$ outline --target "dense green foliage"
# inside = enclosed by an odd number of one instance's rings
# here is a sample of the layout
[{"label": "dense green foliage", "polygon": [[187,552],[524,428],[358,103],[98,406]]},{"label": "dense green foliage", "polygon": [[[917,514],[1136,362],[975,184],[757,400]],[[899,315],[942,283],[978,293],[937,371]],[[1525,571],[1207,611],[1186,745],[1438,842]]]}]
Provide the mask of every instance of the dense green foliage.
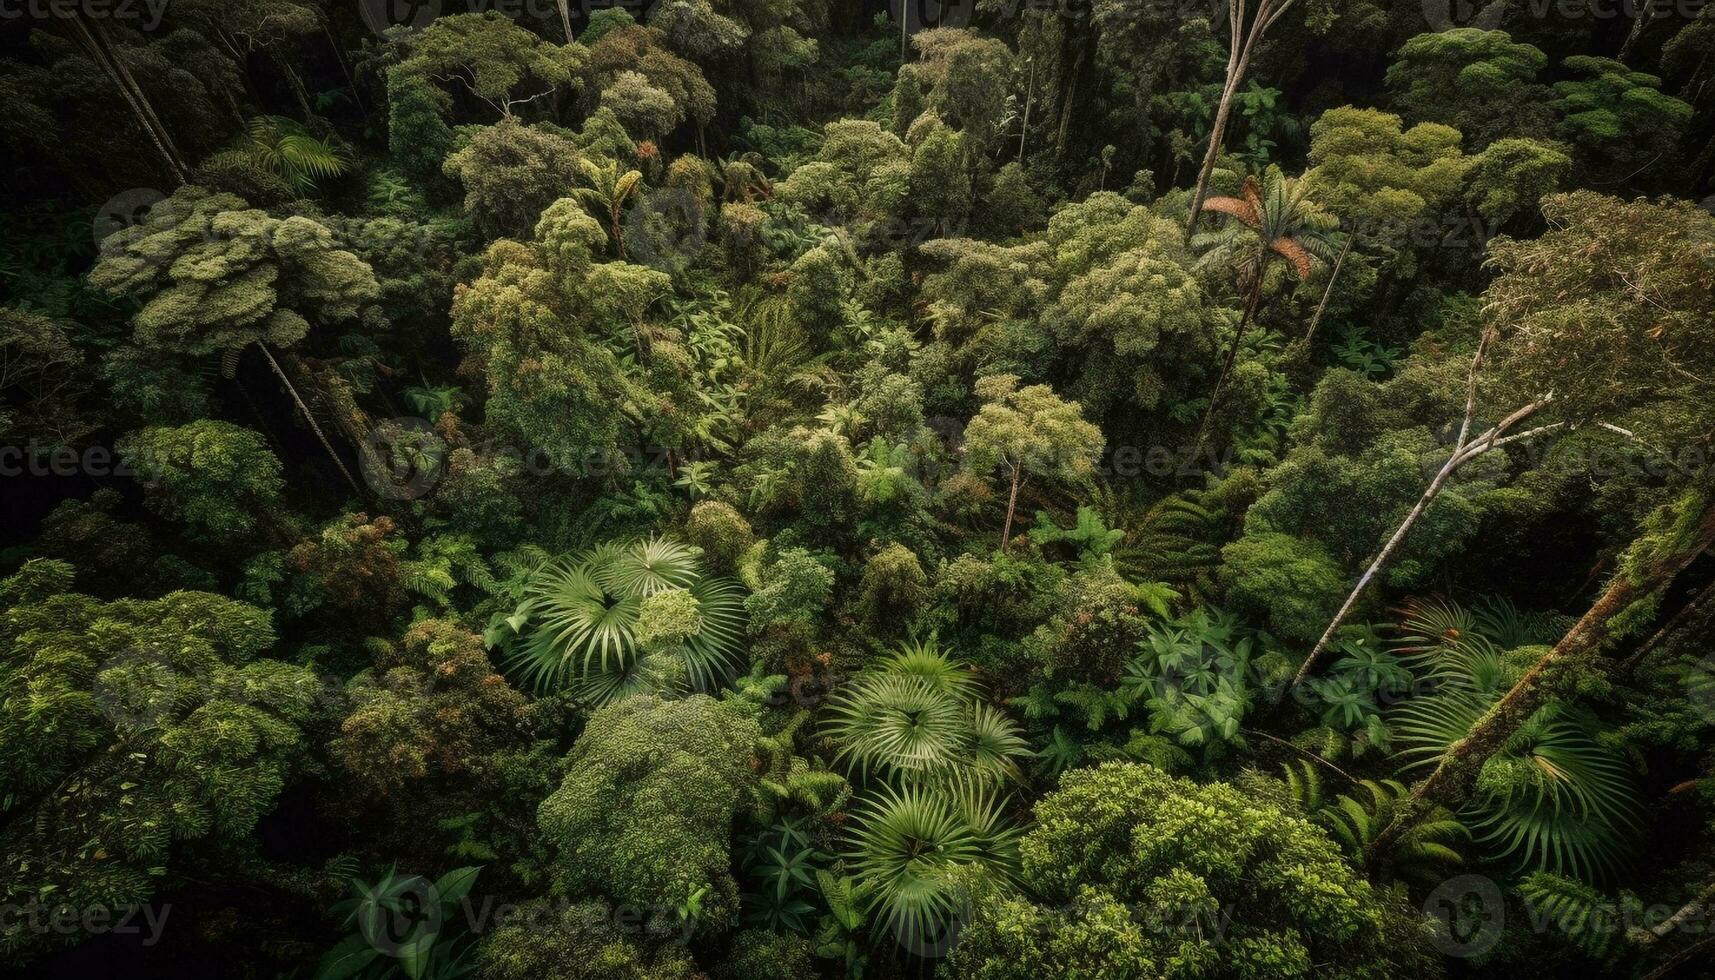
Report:
[{"label": "dense green foliage", "polygon": [[1242,4],[677,0],[648,4],[84,0],[0,9],[0,162],[10,180],[0,230],[0,950],[20,975],[701,980],[1090,977],[1702,976],[1715,943],[1715,137],[1715,16],[1695,5],[1255,0]]}]

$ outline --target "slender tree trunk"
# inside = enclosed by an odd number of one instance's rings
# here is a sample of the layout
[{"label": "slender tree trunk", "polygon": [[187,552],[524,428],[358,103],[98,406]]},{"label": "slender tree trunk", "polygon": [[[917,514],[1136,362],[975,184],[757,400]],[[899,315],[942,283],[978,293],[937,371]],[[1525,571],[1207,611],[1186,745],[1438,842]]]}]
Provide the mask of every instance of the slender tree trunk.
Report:
[{"label": "slender tree trunk", "polygon": [[1057,127],[1055,144],[1057,158],[1064,158],[1075,99],[1078,79],[1085,57],[1083,46],[1079,44],[1069,70]]},{"label": "slender tree trunk", "polygon": [[301,398],[296,388],[282,369],[265,343],[259,341],[258,346],[264,354],[274,372],[285,387],[297,408],[315,434],[330,458],[356,494],[361,498],[364,494],[360,486],[337,454],[317,421]]},{"label": "slender tree trunk", "polygon": [[1007,552],[1010,541],[1010,530],[1013,523],[1015,510],[1021,479],[1020,465],[1014,464],[1011,468],[1011,484],[1006,515],[1001,542],[1001,550],[1003,554]]},{"label": "slender tree trunk", "polygon": [[1348,234],[1332,268],[1327,284],[1311,320],[1305,335],[1306,345],[1313,338],[1328,305],[1343,264],[1353,245],[1353,236]]},{"label": "slender tree trunk", "polygon": [[315,124],[316,115],[310,103],[307,90],[297,72],[285,58],[270,48],[267,55],[286,80],[305,123],[307,126]]},{"label": "slender tree trunk", "polygon": [[1661,965],[1650,972],[1641,976],[1638,980],[1662,980],[1674,972],[1682,965],[1693,961],[1707,948],[1715,944],[1715,937],[1704,939],[1684,948],[1670,958]]},{"label": "slender tree trunk", "polygon": [[1539,411],[1552,400],[1552,394],[1542,397],[1518,409],[1474,439],[1469,436],[1476,412],[1477,379],[1496,331],[1492,328],[1484,330],[1468,372],[1466,402],[1452,452],[1417,502],[1364,572],[1294,676],[1291,687],[1295,687],[1307,677],[1321,654],[1376,576],[1387,567],[1411,530],[1437,497],[1453,474],[1469,461],[1498,446],[1555,428],[1559,424],[1537,428],[1517,435],[1506,435],[1510,430]]},{"label": "slender tree trunk", "polygon": [[1199,427],[1192,452],[1191,459],[1196,459],[1201,450],[1221,394],[1247,329],[1260,303],[1262,272],[1258,269],[1248,293],[1245,306],[1234,338],[1223,361],[1223,366],[1210,396],[1210,401]]},{"label": "slender tree trunk", "polygon": [[910,0],[899,0],[900,38],[900,51],[899,55],[902,66],[907,59],[908,27],[909,18],[908,7]]},{"label": "slender tree trunk", "polygon": [[1539,410],[1548,402],[1544,399],[1526,406],[1506,421],[1485,433],[1469,445],[1458,448],[1442,467],[1418,501],[1362,575],[1294,677],[1293,686],[1298,685],[1308,676],[1314,664],[1376,576],[1388,567],[1412,529],[1444,488],[1449,478],[1466,464],[1496,446],[1557,428],[1558,424],[1540,427],[1515,436],[1499,437],[1506,429]]},{"label": "slender tree trunk", "polygon": [[557,4],[567,45],[575,43],[575,37],[570,16],[568,0],[557,0]]},{"label": "slender tree trunk", "polygon": [[1017,158],[1022,166],[1025,157],[1026,145],[1029,123],[1033,100],[1036,67],[1033,59],[1031,59],[1031,67],[1027,84],[1027,97],[1023,112]]},{"label": "slender tree trunk", "polygon": [[616,201],[610,210],[610,221],[616,244],[617,256],[620,261],[626,261],[627,259],[621,216],[621,203]]},{"label": "slender tree trunk", "polygon": [[146,95],[136,83],[106,35],[104,26],[83,16],[70,18],[78,42],[117,88],[138,122],[175,179],[184,184],[188,179],[190,169],[154,110]]},{"label": "slender tree trunk", "polygon": [[1531,667],[1495,705],[1445,754],[1434,771],[1414,788],[1411,797],[1419,813],[1433,804],[1454,808],[1463,803],[1482,765],[1547,701],[1551,691],[1545,675],[1562,664],[1596,656],[1614,640],[1613,620],[1640,600],[1670,585],[1678,574],[1715,542],[1715,500],[1706,504],[1687,542],[1666,555],[1657,557],[1629,573],[1623,568],[1617,571],[1606,590],[1572,629]]},{"label": "slender tree trunk", "polygon": [[1666,919],[1651,928],[1637,930],[1634,939],[1642,945],[1651,945],[1674,932],[1687,922],[1695,917],[1701,919],[1705,913],[1706,907],[1711,901],[1715,901],[1715,884],[1707,884],[1698,895]]},{"label": "slender tree trunk", "polygon": [[1234,58],[1229,59],[1226,81],[1211,128],[1208,146],[1195,183],[1186,229],[1187,237],[1195,230],[1207,192],[1207,187],[1220,152],[1229,117],[1236,80],[1242,70],[1236,67],[1235,61],[1238,51],[1235,47]]},{"label": "slender tree trunk", "polygon": [[1620,665],[1620,671],[1625,674],[1629,674],[1665,640],[1689,620],[1715,596],[1715,581],[1711,583],[1678,610],[1665,624]]},{"label": "slender tree trunk", "polygon": [[368,112],[363,100],[361,91],[352,74],[342,51],[332,33],[328,22],[324,18],[323,25],[324,34],[345,78],[360,112],[367,118]]},{"label": "slender tree trunk", "polygon": [[1634,19],[1627,36],[1616,57],[1619,61],[1630,64],[1630,56],[1633,49],[1650,23],[1654,20],[1657,0],[1638,0],[1634,5]]},{"label": "slender tree trunk", "polygon": [[1294,4],[1297,0],[1259,0],[1255,13],[1247,28],[1245,0],[1230,0],[1228,8],[1230,39],[1226,78],[1209,137],[1209,144],[1193,191],[1186,229],[1187,238],[1191,235],[1200,216],[1209,181],[1222,147],[1234,97],[1245,76],[1254,47],[1276,21]]}]

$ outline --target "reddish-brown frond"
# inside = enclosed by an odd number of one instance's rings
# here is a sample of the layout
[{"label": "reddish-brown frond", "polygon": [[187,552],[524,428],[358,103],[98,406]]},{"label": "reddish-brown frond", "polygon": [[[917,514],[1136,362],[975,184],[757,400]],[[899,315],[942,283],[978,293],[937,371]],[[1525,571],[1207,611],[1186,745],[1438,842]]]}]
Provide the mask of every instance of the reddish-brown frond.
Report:
[{"label": "reddish-brown frond", "polygon": [[1311,257],[1301,244],[1292,238],[1282,236],[1271,240],[1269,248],[1289,261],[1300,279],[1307,278],[1311,270],[1312,262]]},{"label": "reddish-brown frond", "polygon": [[1214,211],[1230,215],[1252,228],[1260,226],[1260,217],[1255,207],[1248,201],[1230,197],[1215,197],[1205,201],[1203,207],[1207,211]]}]

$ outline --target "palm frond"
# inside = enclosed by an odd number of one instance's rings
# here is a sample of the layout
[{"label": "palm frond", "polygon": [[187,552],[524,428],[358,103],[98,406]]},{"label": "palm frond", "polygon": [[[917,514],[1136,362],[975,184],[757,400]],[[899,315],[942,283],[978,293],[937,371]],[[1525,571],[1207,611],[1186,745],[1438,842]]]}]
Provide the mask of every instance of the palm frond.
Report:
[{"label": "palm frond", "polygon": [[969,774],[991,785],[1018,778],[1018,761],[1031,753],[1015,722],[981,699],[981,689],[968,669],[949,660],[930,640],[927,644],[911,643],[852,680],[830,703],[822,732],[836,744],[835,758],[867,778],[874,771],[906,782],[942,784],[957,775]]},{"label": "palm frond", "polygon": [[[1592,880],[1620,868],[1639,827],[1636,785],[1627,761],[1597,739],[1598,724],[1551,703],[1533,714],[1479,772],[1476,795],[1461,814],[1478,844],[1495,860],[1512,860],[1517,866]],[[1388,715],[1405,772],[1435,765],[1479,723],[1518,675],[1494,639],[1480,630],[1498,623],[1508,640],[1519,637],[1506,615],[1480,617],[1452,603],[1437,601],[1409,605],[1396,648],[1422,677],[1435,682],[1433,690],[1396,706]]]},{"label": "palm frond", "polygon": [[669,589],[686,589],[698,603],[698,630],[672,649],[659,652],[680,662],[691,690],[711,691],[730,680],[739,671],[745,624],[742,587],[730,579],[703,575],[696,548],[669,539],[653,538],[625,543],[611,543],[548,561],[530,575],[509,624],[516,641],[509,647],[508,667],[529,686],[540,692],[570,684],[581,698],[599,705],[650,687],[651,674],[641,669],[642,652],[637,637],[638,621],[646,598]]},{"label": "palm frond", "polygon": [[984,867],[1010,879],[1017,874],[1017,830],[1004,821],[1004,798],[987,790],[951,790],[912,784],[898,790],[885,784],[855,808],[847,838],[849,867],[869,891],[869,907],[879,923],[910,949],[946,937],[950,923],[964,911],[965,898],[958,889],[957,874],[968,867]]}]

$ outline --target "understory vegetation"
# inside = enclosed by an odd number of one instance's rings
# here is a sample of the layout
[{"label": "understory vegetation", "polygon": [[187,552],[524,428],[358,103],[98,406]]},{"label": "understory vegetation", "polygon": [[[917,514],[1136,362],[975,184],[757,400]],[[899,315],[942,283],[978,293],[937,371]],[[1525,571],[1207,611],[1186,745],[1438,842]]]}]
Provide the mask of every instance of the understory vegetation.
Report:
[{"label": "understory vegetation", "polygon": [[0,21],[5,200],[0,240],[0,968],[31,976],[643,980],[1708,976],[1715,949],[1715,16],[1697,4],[1384,4],[1370,0],[894,4],[824,0],[668,0],[646,5],[282,0],[23,4]]}]

